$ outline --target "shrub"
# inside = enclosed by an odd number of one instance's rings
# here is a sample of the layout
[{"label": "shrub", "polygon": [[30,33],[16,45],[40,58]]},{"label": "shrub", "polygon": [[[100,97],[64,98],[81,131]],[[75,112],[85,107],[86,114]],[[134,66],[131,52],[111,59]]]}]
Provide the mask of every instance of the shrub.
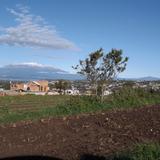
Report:
[{"label": "shrub", "polygon": [[114,156],[109,160],[160,160],[160,144],[158,143],[153,143],[147,144],[147,143],[145,144],[140,144],[138,145],[130,151],[125,152],[118,155]]},{"label": "shrub", "polygon": [[122,108],[136,107],[148,105],[160,104],[160,95],[157,93],[152,93],[143,89],[137,88],[138,89],[134,89],[129,87],[124,87],[117,91],[116,91],[112,94],[107,97],[106,96],[105,102],[110,104],[113,107],[120,108],[124,107]]}]

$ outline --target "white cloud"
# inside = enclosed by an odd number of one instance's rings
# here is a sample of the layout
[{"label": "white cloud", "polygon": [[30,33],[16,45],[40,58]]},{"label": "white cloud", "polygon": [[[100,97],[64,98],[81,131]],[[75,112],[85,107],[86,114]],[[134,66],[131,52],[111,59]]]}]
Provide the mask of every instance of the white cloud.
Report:
[{"label": "white cloud", "polygon": [[[16,17],[15,20],[18,24],[17,26],[7,27],[9,28],[3,28],[3,34],[0,34],[0,44],[4,44],[17,46],[32,47],[44,48],[55,49],[63,49],[78,50],[78,49],[75,44],[68,40],[62,37],[57,33],[56,29],[52,26],[47,25],[42,17],[38,16],[35,16],[29,13],[29,8],[18,5],[16,10],[14,9],[7,9],[10,13]],[[2,28],[1,31],[2,33]]]},{"label": "white cloud", "polygon": [[14,66],[25,66],[36,67],[47,68],[45,67],[50,68],[48,67],[53,68],[55,68],[51,65],[46,65],[35,62],[25,62],[21,63],[11,64],[9,66],[11,65]]},{"label": "white cloud", "polygon": [[46,67],[51,67],[51,66],[40,64],[36,62],[26,62],[22,63],[19,63],[14,65],[23,65],[37,67],[43,67],[41,68]]}]

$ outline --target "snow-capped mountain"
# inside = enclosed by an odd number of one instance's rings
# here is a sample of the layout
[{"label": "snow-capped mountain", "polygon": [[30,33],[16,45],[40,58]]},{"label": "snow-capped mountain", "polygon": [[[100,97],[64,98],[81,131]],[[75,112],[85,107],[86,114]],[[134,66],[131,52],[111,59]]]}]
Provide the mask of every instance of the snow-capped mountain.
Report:
[{"label": "snow-capped mountain", "polygon": [[1,67],[0,68],[0,79],[3,80],[29,80],[46,79],[66,79],[71,80],[82,79],[82,76],[75,74],[71,74],[61,69],[55,68],[52,66],[46,65],[30,62],[28,63],[12,64]]}]

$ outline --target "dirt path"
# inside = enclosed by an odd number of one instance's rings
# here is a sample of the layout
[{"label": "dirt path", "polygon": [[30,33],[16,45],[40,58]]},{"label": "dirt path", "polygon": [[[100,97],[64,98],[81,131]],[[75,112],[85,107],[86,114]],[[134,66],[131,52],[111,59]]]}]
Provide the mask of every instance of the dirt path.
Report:
[{"label": "dirt path", "polygon": [[105,155],[110,154],[117,151],[125,149],[137,143],[148,141],[153,141],[160,142],[160,106],[151,106],[132,110],[118,111],[110,111],[88,115],[74,116],[61,118],[43,119],[36,122],[21,122],[13,124],[7,125],[0,125],[0,158],[4,157],[20,155],[43,155],[52,156],[64,159],[78,159],[82,154]]}]

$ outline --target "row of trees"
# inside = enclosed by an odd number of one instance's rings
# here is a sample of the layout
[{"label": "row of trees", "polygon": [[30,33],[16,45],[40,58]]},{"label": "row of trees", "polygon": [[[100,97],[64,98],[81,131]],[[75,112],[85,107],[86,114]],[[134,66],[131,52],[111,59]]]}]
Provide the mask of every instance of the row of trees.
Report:
[{"label": "row of trees", "polygon": [[54,85],[50,84],[49,88],[50,86],[50,89],[55,88],[59,90],[57,91],[61,94],[65,94],[65,93],[67,89],[71,89],[71,83],[68,81],[64,80],[61,80],[57,81]]},{"label": "row of trees", "polygon": [[127,65],[128,57],[123,57],[123,53],[122,50],[113,49],[108,53],[104,53],[104,51],[101,47],[100,49],[94,52],[90,53],[88,57],[84,60],[80,60],[78,65],[73,67],[77,72],[78,73],[85,76],[87,79],[89,83],[93,94],[94,94],[101,97],[101,101],[103,101],[104,93],[105,90],[108,83],[117,77],[117,75],[125,70]]},{"label": "row of trees", "polygon": [[9,90],[10,88],[10,82],[8,81],[2,81],[4,80],[0,81],[0,88],[2,88],[6,90]]}]

